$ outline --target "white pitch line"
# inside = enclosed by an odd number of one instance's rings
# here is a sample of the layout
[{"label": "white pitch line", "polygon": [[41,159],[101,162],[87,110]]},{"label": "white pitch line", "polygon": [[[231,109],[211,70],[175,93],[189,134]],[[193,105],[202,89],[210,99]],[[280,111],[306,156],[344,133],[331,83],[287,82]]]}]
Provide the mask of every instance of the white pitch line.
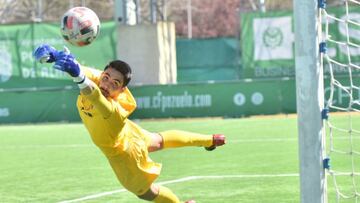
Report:
[{"label": "white pitch line", "polygon": [[[239,175],[220,175],[200,176],[190,176],[178,179],[171,180],[167,181],[163,181],[155,184],[161,185],[165,185],[174,183],[185,182],[194,180],[205,179],[215,179],[236,178],[263,178],[284,177],[297,177],[300,175],[296,173],[291,173],[289,174],[269,174]],[[108,191],[79,198],[70,200],[66,200],[58,202],[59,203],[66,203],[79,202],[87,200],[94,199],[105,196],[112,195],[118,193],[126,192],[128,190],[124,189],[120,189],[118,190]]]},{"label": "white pitch line", "polygon": [[265,138],[261,139],[244,139],[230,140],[226,142],[229,143],[241,143],[258,142],[276,142],[293,141],[297,141],[297,139],[295,138]]},{"label": "white pitch line", "polygon": [[44,145],[38,144],[40,145],[22,145],[4,146],[0,146],[0,149],[15,149],[38,148],[82,148],[93,147],[96,145],[90,144],[66,144],[58,145],[60,144],[48,145]]}]

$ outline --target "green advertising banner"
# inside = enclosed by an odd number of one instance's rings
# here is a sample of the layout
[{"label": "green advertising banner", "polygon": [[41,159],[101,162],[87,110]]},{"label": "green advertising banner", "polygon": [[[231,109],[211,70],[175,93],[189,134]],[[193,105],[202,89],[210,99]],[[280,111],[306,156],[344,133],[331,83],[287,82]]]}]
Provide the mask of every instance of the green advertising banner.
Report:
[{"label": "green advertising banner", "polygon": [[[217,117],[242,117],[242,116],[296,113],[296,102],[295,79],[289,79],[279,80],[275,79],[259,79],[255,80],[247,80],[232,82],[166,85],[139,86],[130,88],[137,102],[137,108],[130,119],[158,118]],[[80,121],[76,108],[76,99],[79,92],[77,86],[66,86],[68,87],[56,89],[25,91],[1,92],[0,107],[0,124],[11,123],[25,123],[69,121]],[[333,106],[342,107],[348,107],[351,97],[346,91],[336,87],[333,93]],[[331,89],[329,86],[329,78],[325,82],[325,100],[330,97]],[[342,85],[349,85],[349,79],[345,77],[339,77],[338,80]],[[359,99],[360,91],[354,91],[351,99]],[[337,109],[331,109],[332,112]]]},{"label": "green advertising banner", "polygon": [[[255,115],[286,113],[292,113],[296,112],[295,97],[295,84],[294,80],[260,80],[258,81],[247,81],[212,83],[169,85],[161,85],[130,87],[131,90],[137,102],[137,108],[131,117],[136,119],[151,118],[192,117],[237,117]],[[1,97],[0,102],[0,124],[9,123],[72,121],[79,121],[79,117],[76,109],[76,99],[79,92],[77,86],[68,86],[68,87],[56,90],[43,90],[7,92],[0,93]]]},{"label": "green advertising banner", "polygon": [[77,95],[79,94],[79,89],[75,86],[73,87],[54,90],[30,91],[28,90],[24,91],[2,92],[0,94],[1,97],[0,102],[0,124],[11,123],[35,123],[40,122],[79,121],[81,121],[77,113],[76,104]]},{"label": "green advertising banner", "polygon": [[244,72],[244,76],[247,78],[265,78],[272,77],[293,76],[295,71],[294,64],[294,38],[292,22],[292,12],[268,12],[266,13],[246,13],[241,15],[241,38],[242,56]]},{"label": "green advertising banner", "polygon": [[76,96],[79,92],[78,88],[74,85],[69,76],[52,68],[52,64],[41,64],[34,61],[32,54],[34,49],[39,45],[45,43],[51,45],[60,50],[66,45],[81,64],[91,67],[97,68],[102,70],[109,61],[116,59],[116,27],[114,22],[106,22],[101,24],[101,32],[99,36],[93,43],[88,46],[82,47],[76,47],[66,43],[60,35],[59,24],[41,23],[10,25],[2,25],[0,31],[0,124],[5,123],[47,122],[66,121],[79,121],[75,104]]},{"label": "green advertising banner", "polygon": [[116,58],[116,39],[115,26],[114,22],[106,22],[101,24],[101,32],[99,36],[93,43],[88,46],[82,47],[75,47],[65,42],[60,35],[59,24],[52,24],[44,23],[38,24],[2,25],[0,31],[0,89],[5,89],[42,87],[54,87],[63,86],[68,83],[69,77],[62,72],[53,69],[51,64],[44,64],[36,63],[32,56],[33,50],[40,44],[46,43],[51,45],[61,51],[66,45],[81,64],[92,67],[103,69],[107,62]]},{"label": "green advertising banner", "polygon": [[[244,71],[244,77],[249,78],[287,77],[295,75],[295,65],[294,34],[293,17],[292,12],[280,11],[282,12],[250,13],[243,13],[241,16],[241,40],[242,56]],[[354,24],[349,24],[341,23],[331,19],[328,23],[329,34],[333,40],[341,40],[346,42],[348,32],[350,41],[360,43],[359,27]],[[348,64],[348,52],[352,63],[359,63],[360,47],[350,46],[349,52],[346,45],[342,45],[328,41],[328,54],[337,61]],[[345,8],[331,8],[327,9],[328,14],[337,18],[345,20],[350,20],[359,23],[360,7],[351,7],[347,16]],[[337,67],[334,63],[334,68],[336,73],[346,73],[346,68]],[[328,72],[328,67],[326,67],[325,72]],[[325,27],[326,21],[323,22]],[[358,69],[354,71],[360,72]]]},{"label": "green advertising banner", "polygon": [[[277,79],[263,79],[245,80],[234,82],[228,82],[201,84],[190,84],[168,85],[152,86],[132,87],[131,89],[137,102],[138,106],[132,117],[137,118],[201,117],[209,117],[213,116],[226,117],[238,117],[256,115],[263,115],[296,113],[296,101],[295,78],[287,79],[285,78],[281,80]],[[334,91],[331,92],[330,83],[330,79],[326,79],[324,92],[326,103],[332,92],[333,98],[332,105],[343,108],[348,107],[351,98],[358,100],[360,97],[360,90],[354,90],[352,95],[340,88],[334,86]],[[350,85],[349,77],[339,76],[337,78],[338,82],[346,86]],[[353,85],[359,85],[357,81],[353,81]],[[331,111],[337,111],[332,108]]]},{"label": "green advertising banner", "polygon": [[137,102],[138,107],[133,116],[136,118],[153,118],[176,117],[196,117],[213,116],[238,117],[252,115],[286,113],[295,112],[295,88],[294,81],[284,80],[262,80],[260,81],[248,81],[232,82],[200,84],[189,84],[154,86],[133,87],[132,90]]}]

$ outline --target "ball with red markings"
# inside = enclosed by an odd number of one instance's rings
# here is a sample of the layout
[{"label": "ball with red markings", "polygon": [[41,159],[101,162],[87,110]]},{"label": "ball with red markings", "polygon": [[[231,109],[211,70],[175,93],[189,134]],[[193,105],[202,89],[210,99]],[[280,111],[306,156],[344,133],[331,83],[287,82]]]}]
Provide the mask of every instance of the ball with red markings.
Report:
[{"label": "ball with red markings", "polygon": [[63,16],[61,22],[61,33],[63,38],[68,42],[73,45],[78,46],[85,46],[91,44],[95,40],[98,35],[100,31],[100,22],[98,17],[95,12],[90,9],[86,7],[75,7],[68,10]]}]

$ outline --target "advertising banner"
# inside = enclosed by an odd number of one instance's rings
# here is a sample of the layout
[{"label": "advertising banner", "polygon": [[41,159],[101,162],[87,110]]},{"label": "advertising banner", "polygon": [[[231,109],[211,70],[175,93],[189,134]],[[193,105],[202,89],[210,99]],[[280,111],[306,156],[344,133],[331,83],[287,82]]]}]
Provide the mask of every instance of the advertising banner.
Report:
[{"label": "advertising banner", "polygon": [[262,80],[260,81],[247,81],[200,84],[184,84],[176,85],[153,86],[133,87],[132,90],[137,102],[138,107],[133,116],[133,117],[138,118],[191,117],[203,117],[212,116],[237,117],[255,115],[286,113],[295,112],[295,86],[294,81],[284,80]]},{"label": "advertising banner", "polygon": [[0,105],[0,124],[13,123],[27,123],[50,122],[58,122],[64,121],[69,122],[76,121],[80,121],[80,117],[78,115],[76,107],[76,100],[79,93],[79,89],[75,86],[71,90],[71,88],[53,91],[54,90],[35,91],[31,91],[1,92]]},{"label": "advertising banner", "polygon": [[[294,21],[292,12],[282,11],[281,12],[251,13],[243,13],[241,16],[241,38],[242,58],[245,78],[258,78],[281,77],[293,77],[295,74],[295,43],[302,43],[294,41]],[[348,37],[350,42],[359,44],[360,40],[360,30],[356,23],[360,23],[360,8],[356,7],[351,7],[347,16],[345,8],[331,8],[327,10],[328,15],[341,19],[343,22],[332,20],[323,20],[324,32],[327,24],[330,38],[327,42],[328,52],[330,57],[339,62],[345,64],[353,63],[358,64],[360,61],[360,48],[355,46],[343,44],[335,43],[331,40],[340,41],[346,42]],[[346,68],[342,68],[335,64],[333,64],[336,74],[347,73]],[[347,20],[351,20],[355,23],[342,23]],[[325,64],[325,72],[328,72],[328,68]],[[358,69],[354,72],[360,72]]]},{"label": "advertising banner", "polygon": [[28,88],[39,87],[54,87],[63,86],[68,83],[69,77],[65,74],[52,68],[52,64],[41,64],[35,62],[32,55],[33,51],[38,45],[46,43],[53,46],[59,50],[63,50],[63,46],[67,46],[80,63],[87,66],[103,69],[108,62],[116,58],[116,49],[115,26],[113,22],[106,22],[101,24],[102,26],[100,35],[93,43],[85,47],[76,47],[65,42],[60,35],[60,25],[44,23],[38,24],[2,25],[0,31],[0,89]]},{"label": "advertising banner", "polygon": [[[207,117],[238,117],[254,115],[260,115],[284,113],[292,113],[296,112],[295,89],[295,80],[263,80],[251,81],[244,81],[213,83],[185,84],[171,85],[153,85],[129,87],[137,102],[137,108],[130,118],[139,119],[150,118]],[[0,102],[0,124],[8,123],[41,122],[70,121],[79,121],[79,117],[76,109],[76,99],[79,92],[77,86],[69,86],[66,88],[56,90],[5,92],[0,93],[1,97]]]},{"label": "advertising banner", "polygon": [[[203,117],[239,117],[257,115],[281,114],[296,113],[296,100],[295,79],[289,79],[279,80],[277,79],[260,79],[256,80],[245,80],[233,82],[209,83],[166,85],[158,85],[129,87],[137,102],[137,108],[131,116],[131,119],[157,118],[180,118]],[[27,123],[68,121],[72,122],[76,121],[80,121],[76,108],[76,99],[79,92],[77,86],[67,86],[69,87],[56,90],[43,90],[8,92],[1,92],[0,107],[0,124],[11,123]],[[354,91],[352,95],[339,88],[335,88],[332,92],[329,83],[329,79],[325,79],[325,103],[332,93],[333,98],[332,105],[343,108],[347,108],[351,98],[358,100],[360,94],[359,90]],[[339,77],[338,80],[341,84],[349,84],[349,79],[345,77]],[[337,109],[331,109],[332,112]]]}]

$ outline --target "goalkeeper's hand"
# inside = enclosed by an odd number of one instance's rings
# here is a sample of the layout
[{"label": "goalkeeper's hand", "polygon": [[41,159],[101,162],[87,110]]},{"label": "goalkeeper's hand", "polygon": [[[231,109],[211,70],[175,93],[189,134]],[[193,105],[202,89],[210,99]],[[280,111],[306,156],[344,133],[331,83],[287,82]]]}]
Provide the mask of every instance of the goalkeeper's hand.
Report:
[{"label": "goalkeeper's hand", "polygon": [[53,66],[54,68],[64,72],[66,72],[71,76],[75,78],[78,77],[83,77],[83,75],[80,68],[80,65],[74,57],[66,47],[64,47],[64,51],[59,51],[56,56],[55,65]]},{"label": "goalkeeper's hand", "polygon": [[42,63],[51,63],[55,61],[57,56],[58,52],[55,48],[51,46],[46,44],[41,44],[43,45],[40,45],[34,50],[33,55],[36,61]]},{"label": "goalkeeper's hand", "polygon": [[86,78],[84,74],[81,70],[80,65],[74,57],[70,52],[67,47],[64,46],[64,51],[59,51],[57,50],[53,47],[46,44],[45,44],[38,46],[35,50],[33,54],[35,60],[41,63],[45,63],[43,62],[50,63],[55,62],[54,66],[53,67],[58,70],[68,73],[69,75],[73,77],[73,81],[79,84],[85,83],[84,82]]}]

